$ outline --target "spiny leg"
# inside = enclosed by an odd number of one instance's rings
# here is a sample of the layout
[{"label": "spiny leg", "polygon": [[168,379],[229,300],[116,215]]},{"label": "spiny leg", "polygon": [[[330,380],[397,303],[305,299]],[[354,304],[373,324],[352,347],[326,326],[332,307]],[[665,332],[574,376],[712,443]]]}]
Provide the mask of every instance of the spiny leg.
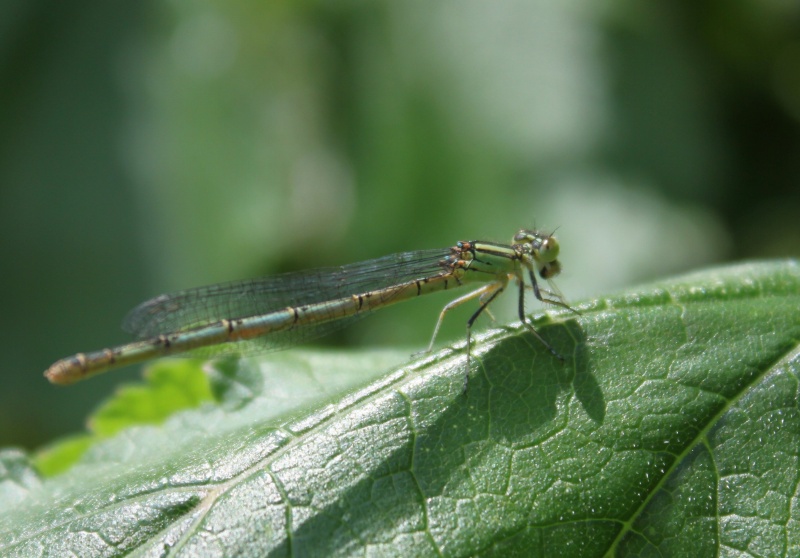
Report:
[{"label": "spiny leg", "polygon": [[[523,281],[518,280],[519,287],[518,310],[518,314],[520,319],[540,342],[556,357],[564,363],[564,358],[536,331],[532,323],[526,318],[525,313],[524,297],[525,287]],[[531,271],[531,280],[535,295],[538,300],[545,302],[551,302],[567,308],[570,307],[562,302],[551,301],[547,299],[542,298],[535,277]]]},{"label": "spiny leg", "polygon": [[471,329],[474,323],[483,311],[487,310],[488,305],[505,289],[506,282],[492,284],[495,290],[492,292],[487,290],[484,294],[492,293],[486,298],[482,295],[480,299],[481,304],[476,312],[468,319],[466,328],[467,338],[467,348],[466,371],[464,375],[464,381],[462,389],[462,393],[466,393],[471,367]]},{"label": "spiny leg", "polygon": [[[556,298],[563,301],[563,295],[552,290],[547,289],[543,287],[539,286],[539,292],[546,295]],[[533,287],[526,284],[525,288],[533,292]],[[542,301],[547,301],[546,299],[542,299]]]},{"label": "spiny leg", "polygon": [[422,353],[427,353],[431,352],[437,336],[446,314],[454,308],[479,296],[482,307],[485,307],[484,299],[488,294],[492,299],[495,295],[495,291],[504,289],[505,282],[499,282],[490,283],[479,288],[448,303],[442,310],[437,321],[432,338],[428,346]]},{"label": "spiny leg", "polygon": [[488,306],[504,289],[507,283],[508,279],[503,280],[499,280],[481,287],[448,303],[441,311],[435,327],[434,332],[428,347],[421,353],[429,353],[432,349],[445,316],[449,311],[458,306],[475,298],[479,298],[480,304],[479,308],[470,318],[467,323],[467,365],[462,393],[466,391],[471,359],[471,328],[477,318]]},{"label": "spiny leg", "polygon": [[[528,268],[532,288],[535,296],[539,301],[559,306],[569,310],[574,313],[580,315],[580,313],[561,300],[552,299],[543,297],[541,293],[544,292],[549,295],[557,297],[560,295],[539,287],[535,274],[532,268]],[[522,292],[519,297],[522,298]]]},{"label": "spiny leg", "polygon": [[[556,301],[546,297],[536,298],[542,302],[552,304],[566,308],[575,314],[581,316],[581,312],[573,308],[566,303],[562,294],[556,290],[550,290],[543,287],[539,286],[539,291],[540,293],[556,299]],[[526,284],[524,289],[534,291],[533,287]]]}]

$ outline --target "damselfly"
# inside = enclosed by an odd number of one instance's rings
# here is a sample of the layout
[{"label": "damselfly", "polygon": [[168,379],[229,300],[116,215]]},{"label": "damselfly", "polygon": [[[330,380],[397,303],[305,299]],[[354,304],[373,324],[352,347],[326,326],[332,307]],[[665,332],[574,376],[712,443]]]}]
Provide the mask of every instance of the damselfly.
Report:
[{"label": "damselfly", "polygon": [[563,360],[556,350],[540,336],[524,313],[525,277],[527,273],[534,296],[539,300],[570,309],[558,294],[540,288],[536,277],[547,280],[560,273],[559,244],[552,235],[533,230],[520,230],[509,245],[483,241],[461,241],[450,248],[401,253],[345,266],[304,271],[192,289],[156,297],[139,305],[126,318],[123,328],[142,340],[120,346],[76,355],[57,361],[44,374],[53,383],[68,384],[109,370],[161,356],[185,353],[195,356],[227,354],[280,349],[323,335],[377,309],[432,292],[457,288],[467,284],[484,283],[479,288],[448,303],[440,313],[427,352],[431,350],[447,311],[476,298],[480,305],[467,321],[467,355],[469,364],[472,326],[477,318],[513,279],[518,284],[518,314],[521,321],[554,356]]}]

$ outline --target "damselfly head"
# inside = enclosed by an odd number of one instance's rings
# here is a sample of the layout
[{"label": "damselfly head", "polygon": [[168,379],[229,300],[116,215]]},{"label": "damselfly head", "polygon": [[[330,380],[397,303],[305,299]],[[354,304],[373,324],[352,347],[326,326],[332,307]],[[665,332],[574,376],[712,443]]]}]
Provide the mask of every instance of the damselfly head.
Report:
[{"label": "damselfly head", "polygon": [[556,263],[555,270],[551,276],[557,275],[561,268],[556,261],[560,251],[560,246],[557,240],[554,236],[536,231],[522,229],[514,237],[514,242],[522,246],[525,252],[532,254],[535,260],[540,264]]}]

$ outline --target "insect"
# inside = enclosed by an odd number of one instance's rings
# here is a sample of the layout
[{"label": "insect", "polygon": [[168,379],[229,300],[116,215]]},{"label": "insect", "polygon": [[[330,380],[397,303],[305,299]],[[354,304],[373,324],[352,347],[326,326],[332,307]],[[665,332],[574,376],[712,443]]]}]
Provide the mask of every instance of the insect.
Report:
[{"label": "insect", "polygon": [[[317,269],[197,288],[159,296],[143,303],[129,313],[122,327],[142,340],[115,347],[71,356],[55,362],[44,374],[54,384],[69,384],[109,370],[162,356],[186,353],[193,355],[226,354],[257,350],[265,351],[286,348],[330,332],[380,308],[429,293],[480,284],[478,288],[448,303],[440,313],[427,352],[431,350],[447,311],[476,298],[480,305],[467,322],[467,344],[468,370],[472,327],[476,319],[508,286],[510,280],[516,280],[518,288],[518,314],[523,323],[555,357],[564,360],[549,343],[539,335],[524,313],[525,289],[531,288],[536,299],[572,310],[558,295],[539,287],[537,277],[547,280],[560,273],[559,244],[553,235],[523,228],[515,234],[510,244],[481,241],[460,241],[450,248],[400,253],[339,267]],[[526,274],[531,287],[526,287]]]}]

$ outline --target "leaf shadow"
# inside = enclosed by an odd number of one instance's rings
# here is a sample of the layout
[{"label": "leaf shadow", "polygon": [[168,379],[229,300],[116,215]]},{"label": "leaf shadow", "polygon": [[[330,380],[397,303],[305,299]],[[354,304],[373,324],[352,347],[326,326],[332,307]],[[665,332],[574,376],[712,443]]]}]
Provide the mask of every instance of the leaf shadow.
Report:
[{"label": "leaf shadow", "polygon": [[[484,494],[507,494],[517,450],[534,451],[542,441],[558,434],[564,427],[570,413],[563,412],[574,397],[593,421],[602,422],[605,416],[605,399],[592,373],[581,329],[575,320],[540,327],[564,355],[574,355],[563,364],[552,356],[530,332],[507,336],[492,345],[476,358],[466,392],[461,391],[464,358],[452,358],[450,367],[438,380],[411,382],[392,395],[405,399],[414,435],[396,449],[378,468],[344,491],[330,504],[309,514],[305,510],[301,515],[312,516],[291,532],[291,549],[287,543],[270,554],[276,557],[288,552],[312,555],[323,555],[379,538],[382,526],[392,533],[398,525],[406,525],[410,532],[424,533],[432,554],[441,551],[424,522],[429,518],[431,501],[455,503]],[[498,521],[483,529],[490,529],[494,541],[518,534],[521,523]],[[442,382],[448,383],[447,407],[433,422],[425,421],[426,406],[441,400]],[[530,507],[534,495],[520,496]],[[457,522],[458,512],[453,508],[453,521]]]}]

